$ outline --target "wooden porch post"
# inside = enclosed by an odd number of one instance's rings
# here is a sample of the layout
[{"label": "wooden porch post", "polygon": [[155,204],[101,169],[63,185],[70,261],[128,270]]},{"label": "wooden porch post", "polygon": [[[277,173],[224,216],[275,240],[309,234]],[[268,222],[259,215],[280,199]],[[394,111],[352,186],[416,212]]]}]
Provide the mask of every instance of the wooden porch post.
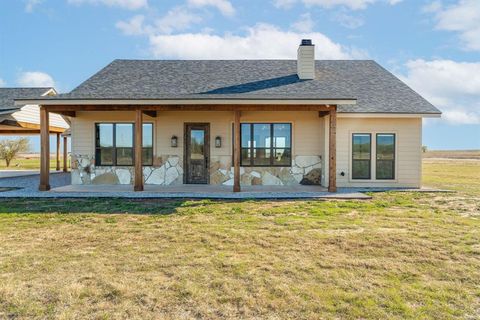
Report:
[{"label": "wooden porch post", "polygon": [[234,111],[234,179],[233,192],[239,192],[241,191],[240,182],[240,156],[241,152],[240,139],[241,132],[240,131],[240,120],[241,112],[237,110],[238,111]]},{"label": "wooden porch post", "polygon": [[142,131],[143,127],[142,125],[143,121],[142,118],[143,114],[142,110],[138,109],[136,110],[135,123],[134,146],[134,161],[135,169],[134,167],[135,172],[134,177],[134,191],[144,191],[144,186],[142,164],[142,135],[143,137]]},{"label": "wooden porch post", "polygon": [[59,171],[60,169],[60,133],[56,133],[56,171]]},{"label": "wooden porch post", "polygon": [[68,170],[68,141],[67,136],[64,136],[63,139],[63,172],[67,172]]},{"label": "wooden porch post", "polygon": [[41,149],[40,156],[40,178],[39,191],[47,191],[50,189],[49,180],[50,153],[49,147],[50,143],[49,138],[49,114],[45,107],[41,106],[40,109],[40,145]]},{"label": "wooden porch post", "polygon": [[329,129],[329,181],[328,192],[337,192],[336,181],[336,121],[337,117],[336,110],[336,106],[334,106],[334,109],[330,110]]}]

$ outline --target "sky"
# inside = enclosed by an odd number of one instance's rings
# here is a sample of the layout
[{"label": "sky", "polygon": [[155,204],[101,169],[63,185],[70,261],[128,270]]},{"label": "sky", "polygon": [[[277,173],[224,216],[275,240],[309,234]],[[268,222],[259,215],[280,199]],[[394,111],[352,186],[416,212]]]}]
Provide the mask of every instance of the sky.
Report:
[{"label": "sky", "polygon": [[[423,144],[430,149],[480,149],[480,0],[207,0],[0,0],[0,87],[31,86],[54,86],[59,92],[68,92],[116,58],[133,59],[296,59],[296,50],[301,39],[310,37],[316,45],[316,59],[373,59],[421,94],[443,112],[442,119],[424,119]],[[38,149],[38,141],[34,139],[34,148]]]}]

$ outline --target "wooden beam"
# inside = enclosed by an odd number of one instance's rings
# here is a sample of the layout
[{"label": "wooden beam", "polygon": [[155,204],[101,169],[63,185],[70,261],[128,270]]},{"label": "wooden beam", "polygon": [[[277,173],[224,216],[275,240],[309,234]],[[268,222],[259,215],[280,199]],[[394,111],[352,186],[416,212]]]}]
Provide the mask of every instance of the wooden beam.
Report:
[{"label": "wooden beam", "polygon": [[49,178],[50,156],[49,143],[50,145],[49,136],[49,113],[44,107],[40,107],[40,128],[41,134],[40,145],[41,149],[40,156],[40,180],[39,191],[47,191],[50,189]]},{"label": "wooden beam", "polygon": [[155,111],[143,111],[144,114],[150,117],[155,118],[157,117],[157,112]]},{"label": "wooden beam", "polygon": [[[41,129],[41,124],[30,123],[26,122],[17,122],[18,125],[23,128],[32,129]],[[56,133],[57,132],[62,133],[66,130],[67,130],[66,128],[51,126],[49,126],[49,131],[52,132]],[[48,110],[47,111],[48,113]]]},{"label": "wooden beam", "polygon": [[[139,106],[144,112],[149,111],[329,111],[335,106],[327,105],[246,105],[237,105],[233,104],[225,105],[206,105],[198,104],[196,105],[145,105]],[[136,107],[131,105],[50,105],[47,109],[51,112],[82,111],[130,111],[134,112]]]},{"label": "wooden beam", "polygon": [[1,130],[0,128],[0,135],[21,135],[36,135],[40,134],[40,130]]},{"label": "wooden beam", "polygon": [[143,191],[144,187],[142,167],[142,132],[143,126],[142,128],[143,119],[142,121],[143,114],[142,110],[138,109],[137,108],[135,116],[135,123],[134,146],[134,172],[135,170],[134,179],[134,191]]},{"label": "wooden beam", "polygon": [[336,181],[336,123],[337,117],[336,108],[330,111],[329,128],[329,181],[328,192],[337,192]]},{"label": "wooden beam", "polygon": [[240,137],[241,134],[240,129],[240,122],[241,112],[239,111],[235,111],[234,114],[234,179],[233,192],[239,192],[241,191],[240,182],[240,158],[241,154]]},{"label": "wooden beam", "polygon": [[324,117],[330,114],[330,111],[319,111],[318,114],[319,112],[319,117]]},{"label": "wooden beam", "polygon": [[70,117],[76,117],[76,111],[58,111],[60,112],[55,112],[58,114]]},{"label": "wooden beam", "polygon": [[60,169],[60,133],[56,133],[56,171],[59,171]]},{"label": "wooden beam", "polygon": [[68,138],[67,136],[63,136],[63,172],[67,172],[68,170]]}]

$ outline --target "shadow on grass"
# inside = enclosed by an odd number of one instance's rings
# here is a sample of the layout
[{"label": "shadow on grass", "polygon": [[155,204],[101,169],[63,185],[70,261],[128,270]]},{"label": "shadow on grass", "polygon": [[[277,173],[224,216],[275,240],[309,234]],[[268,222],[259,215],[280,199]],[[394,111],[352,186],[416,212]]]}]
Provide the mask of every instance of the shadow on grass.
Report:
[{"label": "shadow on grass", "polygon": [[214,203],[214,201],[208,200],[168,199],[134,199],[112,198],[93,198],[83,199],[73,198],[51,199],[37,199],[11,198],[9,199],[0,199],[0,213],[80,213],[111,214],[118,213],[141,214],[151,214],[168,215],[178,213],[177,208],[198,207]]},{"label": "shadow on grass", "polygon": [[[233,210],[239,206],[255,201],[255,205],[260,205],[266,203],[277,203],[292,202],[305,204],[313,202],[325,204],[332,201],[325,201],[325,199],[277,199],[273,200],[243,199],[190,199],[186,198],[182,199],[137,199],[115,198],[87,198],[83,199],[79,198],[44,199],[38,198],[34,199],[16,198],[11,198],[7,199],[0,199],[0,214],[19,213],[26,213],[30,214],[41,213],[57,213],[61,214],[76,213],[109,214],[134,214],[157,215],[165,215],[180,214],[181,211],[188,212],[192,210],[183,211],[178,209],[192,209],[198,212],[202,211],[203,208],[208,211],[228,207]],[[345,200],[345,204],[350,203]]]}]

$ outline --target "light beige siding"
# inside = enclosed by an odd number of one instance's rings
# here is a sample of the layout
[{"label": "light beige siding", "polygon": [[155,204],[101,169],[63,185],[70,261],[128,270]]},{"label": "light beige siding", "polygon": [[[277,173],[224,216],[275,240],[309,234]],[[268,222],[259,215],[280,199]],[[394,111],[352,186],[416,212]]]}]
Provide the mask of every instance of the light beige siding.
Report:
[{"label": "light beige siding", "polygon": [[[340,187],[372,187],[379,186],[402,187],[421,187],[421,152],[422,130],[422,118],[338,118],[337,123],[337,185]],[[351,180],[351,163],[352,156],[351,149],[353,133],[372,133],[372,178],[375,178],[375,133],[396,133],[396,179],[391,181],[385,180]],[[344,172],[345,176],[340,175]]]},{"label": "light beige siding", "polygon": [[[422,122],[421,118],[347,118],[339,117],[337,121],[337,183],[339,187],[371,187],[380,186],[403,187],[419,187],[421,183],[421,154]],[[154,150],[155,155],[177,155],[183,159],[184,135],[184,124],[189,122],[202,123],[210,123],[211,157],[231,156],[231,151],[233,112],[204,112],[158,112],[157,118],[144,117],[144,121],[154,123],[155,137],[154,141],[155,145]],[[324,177],[323,182],[328,181],[328,117],[320,118],[317,112],[242,112],[241,122],[288,122],[292,123],[293,140],[292,145],[293,156],[304,156],[318,155],[322,156]],[[396,179],[392,181],[356,181],[351,179],[351,137],[354,132],[361,133],[372,133],[373,148],[375,133],[396,133]],[[76,117],[72,119],[72,152],[76,155],[86,155],[93,156],[95,143],[94,134],[94,123],[99,122],[134,122],[134,112],[78,112]],[[179,144],[177,148],[172,148],[169,141],[173,135],[177,136]],[[219,135],[222,139],[222,148],[214,148],[214,138]],[[372,161],[372,177],[375,177],[375,161]],[[375,159],[374,147],[371,159]]]},{"label": "light beige siding", "polygon": [[[233,117],[233,112],[158,112],[157,118],[144,117],[144,121],[153,122],[155,127],[155,154],[179,155],[183,158],[183,136],[184,124],[189,122],[210,123],[210,134],[211,156],[223,156],[232,154],[232,137],[231,132]],[[322,155],[324,148],[323,134],[324,130],[324,122],[316,112],[300,112],[293,114],[289,112],[243,112],[241,122],[292,122],[293,140],[293,155]],[[96,122],[134,122],[134,112],[77,112],[77,116],[72,119],[72,150],[73,154],[94,155],[94,126]],[[169,141],[173,135],[177,136],[179,144],[177,148],[172,148]],[[214,148],[214,138],[219,135],[222,139],[222,148]]]}]

